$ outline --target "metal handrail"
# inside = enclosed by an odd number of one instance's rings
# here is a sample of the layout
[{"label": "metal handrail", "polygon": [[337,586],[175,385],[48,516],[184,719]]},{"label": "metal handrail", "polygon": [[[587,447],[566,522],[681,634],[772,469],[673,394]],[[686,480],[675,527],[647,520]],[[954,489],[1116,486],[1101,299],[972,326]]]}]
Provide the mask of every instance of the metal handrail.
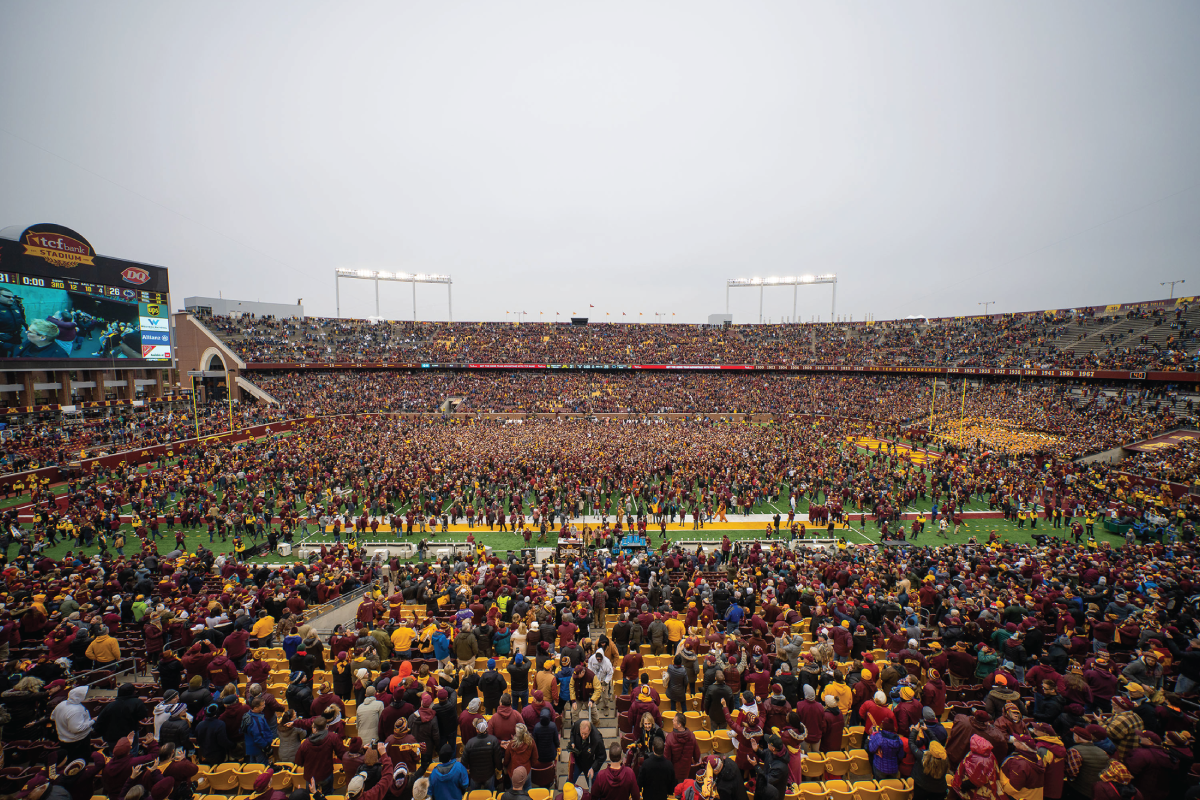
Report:
[{"label": "metal handrail", "polygon": [[[349,603],[361,598],[374,589],[374,582],[367,583],[347,594],[342,595],[327,602],[309,609],[305,621],[310,625],[321,617]],[[319,633],[330,633],[328,630],[313,628]]]}]

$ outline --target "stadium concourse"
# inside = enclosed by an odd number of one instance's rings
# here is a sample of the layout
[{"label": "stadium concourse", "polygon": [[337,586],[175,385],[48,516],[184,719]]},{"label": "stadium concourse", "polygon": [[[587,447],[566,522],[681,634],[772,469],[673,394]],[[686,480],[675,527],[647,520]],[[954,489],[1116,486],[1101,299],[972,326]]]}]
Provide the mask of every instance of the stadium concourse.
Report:
[{"label": "stadium concourse", "polygon": [[[45,420],[11,437],[10,473],[1,478],[5,558],[0,630],[4,757],[0,794],[133,800],[201,797],[529,800],[869,798],[1136,798],[1197,796],[1192,754],[1200,664],[1196,577],[1196,451],[1190,402],[1177,385],[1140,381],[876,374],[300,369],[259,369],[252,378],[278,402],[140,408],[72,429]],[[989,353],[1010,339],[1020,347],[1072,321],[1048,319],[984,332]],[[795,348],[766,330],[734,333],[745,347]],[[655,344],[715,355],[682,327]],[[371,542],[416,544],[423,555],[408,559],[377,556]],[[497,355],[529,341],[497,328]],[[468,544],[439,558],[440,541]]]}]

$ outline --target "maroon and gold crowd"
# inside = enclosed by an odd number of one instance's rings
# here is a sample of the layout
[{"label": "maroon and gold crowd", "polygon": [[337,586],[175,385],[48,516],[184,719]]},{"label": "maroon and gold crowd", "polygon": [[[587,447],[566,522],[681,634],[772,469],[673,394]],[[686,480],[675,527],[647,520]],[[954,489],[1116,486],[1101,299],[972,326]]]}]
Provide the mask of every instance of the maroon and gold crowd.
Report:
[{"label": "maroon and gold crowd", "polygon": [[[267,388],[308,418],[287,433],[236,444],[213,439],[182,443],[167,456],[72,477],[57,494],[40,484],[0,519],[3,561],[0,796],[176,800],[229,791],[259,800],[461,798],[478,789],[516,800],[563,796],[564,800],[781,800],[805,791],[894,791],[914,797],[1032,800],[1197,797],[1193,755],[1200,669],[1195,498],[1164,486],[1163,463],[1144,458],[1125,466],[1071,458],[1160,432],[1175,419],[1152,395],[1072,395],[1061,386],[985,383],[964,394],[976,438],[950,439],[964,395],[908,379],[822,376],[754,378],[747,389],[704,376],[532,376],[514,373],[493,384],[457,384],[459,374],[285,373]],[[337,543],[307,560],[272,566],[245,546],[301,540],[312,525],[346,525],[347,541],[382,521],[398,536],[430,518],[569,533],[584,513],[604,516],[584,537],[593,547],[549,565],[480,547],[438,563],[378,556]],[[787,517],[783,530],[856,516],[907,540],[900,548],[838,542],[829,550],[793,550],[771,541],[713,539],[711,551],[683,550],[654,531],[665,515],[709,519],[761,511],[769,505]],[[459,395],[470,405],[534,396],[547,403],[568,397],[635,406],[651,395],[694,406],[680,419],[407,417],[356,413]],[[939,520],[954,526],[969,503],[1046,522],[1032,544],[936,538]],[[1160,519],[1157,543],[1097,536],[1104,519],[1130,525]],[[988,426],[1055,437],[1040,448],[1004,447],[984,438]],[[354,622],[323,630],[318,605],[358,601]],[[722,421],[772,397],[772,425]],[[621,550],[623,533],[649,532],[645,551]],[[203,533],[237,542],[231,555],[204,546]],[[941,510],[929,520],[901,518],[902,512],[932,503]],[[249,774],[247,786],[227,787],[230,763]],[[872,451],[856,445],[866,436],[888,444]],[[934,454],[922,449],[937,437],[948,445]],[[57,536],[72,549],[51,558]]]},{"label": "maroon and gold crowd", "polygon": [[721,326],[602,322],[579,327],[563,323],[438,323],[310,318],[206,317],[202,321],[242,358],[251,363],[466,363],[627,365],[632,364],[710,365],[714,364],[904,366],[946,367],[951,366],[1141,370],[1195,370],[1198,337],[1188,304],[1171,309],[1142,310],[1110,315],[1052,312],[959,319],[901,320],[876,323],[813,323]]}]

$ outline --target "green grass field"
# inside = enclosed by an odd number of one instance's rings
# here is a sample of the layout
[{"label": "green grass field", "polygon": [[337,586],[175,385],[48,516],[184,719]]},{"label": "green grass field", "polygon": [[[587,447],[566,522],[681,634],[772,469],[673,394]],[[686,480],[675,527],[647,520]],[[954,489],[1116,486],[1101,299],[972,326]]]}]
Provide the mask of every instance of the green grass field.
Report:
[{"label": "green grass field", "polygon": [[[1018,529],[1015,523],[1000,519],[967,521],[959,535],[941,539],[928,526],[916,544],[924,546],[937,546],[949,543],[965,543],[974,535],[979,543],[986,542],[990,531],[995,530],[1007,541],[1029,544],[1033,542],[1030,528]],[[707,539],[719,540],[723,534],[734,540],[763,540],[763,528],[692,530],[690,522],[687,527],[668,526],[668,538],[672,541]],[[497,551],[516,550],[524,546],[523,539],[513,534],[487,531],[475,528],[475,539]],[[869,521],[865,530],[856,525],[853,529],[839,529],[838,534],[851,544],[874,543],[880,540],[878,529]],[[210,545],[206,531],[188,532],[186,541],[189,551],[194,551],[196,545],[201,543],[218,553],[232,553],[232,538],[223,543],[218,536]],[[434,547],[438,541],[465,541],[467,532],[452,532],[438,535],[429,540]],[[415,534],[411,537],[394,537],[390,534],[380,533],[372,541],[403,541],[416,544],[422,537]],[[73,543],[60,543],[47,551],[51,557],[60,557],[73,548]],[[1123,538],[1104,532],[1097,532],[1097,539],[1117,547],[1123,543]],[[1065,537],[1065,529],[1055,530],[1040,522],[1036,532]],[[159,550],[165,552],[174,548],[174,534],[160,539]],[[312,538],[314,542],[334,542],[331,534]],[[653,529],[651,540],[656,547],[659,543],[658,531]],[[127,554],[136,552],[136,541],[125,548]],[[549,534],[549,546],[557,544],[557,535]],[[278,555],[253,560],[279,561]],[[88,554],[96,553],[95,546],[83,550]],[[538,546],[536,535],[532,546]]]}]

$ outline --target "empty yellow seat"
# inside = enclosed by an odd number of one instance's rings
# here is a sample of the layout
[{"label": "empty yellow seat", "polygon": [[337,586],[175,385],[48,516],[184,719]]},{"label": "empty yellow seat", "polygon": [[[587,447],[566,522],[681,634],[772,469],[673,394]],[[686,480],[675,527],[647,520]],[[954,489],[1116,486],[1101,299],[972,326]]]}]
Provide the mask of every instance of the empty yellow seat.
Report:
[{"label": "empty yellow seat", "polygon": [[862,749],[849,750],[847,754],[850,760],[850,772],[856,775],[862,775],[871,774],[871,769],[869,756],[866,750]]},{"label": "empty yellow seat", "polygon": [[804,776],[809,778],[820,779],[824,777],[826,762],[826,758],[824,754],[818,753],[806,753],[802,763],[802,771]]},{"label": "empty yellow seat", "polygon": [[854,793],[850,783],[844,780],[830,780],[823,783],[826,792],[828,800],[854,800]]},{"label": "empty yellow seat", "polygon": [[712,753],[714,748],[713,734],[705,731],[696,731],[694,733],[701,756],[707,755]]},{"label": "empty yellow seat", "polygon": [[217,765],[212,771],[201,776],[201,788],[209,792],[231,792],[239,787],[240,765],[231,763]]},{"label": "empty yellow seat", "polygon": [[290,793],[289,789],[300,788],[303,784],[303,778],[302,773],[296,773],[289,770],[283,770],[273,774],[270,785],[272,790],[284,791]]},{"label": "empty yellow seat", "polygon": [[826,758],[825,767],[825,773],[839,778],[843,778],[850,773],[851,763],[848,754],[842,751],[835,751],[824,754]]},{"label": "empty yellow seat", "polygon": [[863,747],[864,741],[865,730],[864,726],[849,726],[844,729],[844,743],[848,750],[857,749]]},{"label": "empty yellow seat", "polygon": [[914,785],[912,779],[883,779],[878,781],[878,785],[885,799],[886,800],[911,800],[913,793],[913,789]]},{"label": "empty yellow seat", "polygon": [[852,784],[852,789],[857,800],[884,800],[883,793],[878,787],[874,780],[869,781],[857,781]]}]

